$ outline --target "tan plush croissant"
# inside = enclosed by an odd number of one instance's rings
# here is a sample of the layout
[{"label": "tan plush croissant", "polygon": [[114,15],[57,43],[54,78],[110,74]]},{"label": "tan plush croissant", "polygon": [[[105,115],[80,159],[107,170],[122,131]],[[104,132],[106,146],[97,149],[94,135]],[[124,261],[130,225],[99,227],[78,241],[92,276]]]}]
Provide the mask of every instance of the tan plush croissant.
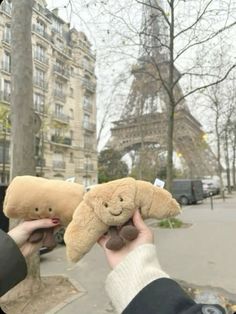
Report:
[{"label": "tan plush croissant", "polygon": [[70,260],[76,262],[81,259],[83,255],[87,253],[100,237],[112,226],[122,226],[132,217],[136,209],[139,209],[143,218],[154,218],[159,219],[174,216],[180,213],[180,206],[168,191],[154,186],[150,183],[143,181],[136,180],[132,178],[125,178],[98,185],[85,194],[83,201],[79,204],[74,213],[72,221],[68,226],[64,237],[67,249],[67,255]]},{"label": "tan plush croissant", "polygon": [[[17,176],[12,181],[7,189],[4,201],[3,208],[4,213],[7,217],[28,220],[44,218],[59,218],[62,226],[67,226],[71,220],[74,211],[83,198],[85,191],[83,186],[79,184],[58,180],[52,180],[39,177],[29,176]],[[37,237],[32,237],[31,242],[36,242],[41,239],[41,234]]]}]

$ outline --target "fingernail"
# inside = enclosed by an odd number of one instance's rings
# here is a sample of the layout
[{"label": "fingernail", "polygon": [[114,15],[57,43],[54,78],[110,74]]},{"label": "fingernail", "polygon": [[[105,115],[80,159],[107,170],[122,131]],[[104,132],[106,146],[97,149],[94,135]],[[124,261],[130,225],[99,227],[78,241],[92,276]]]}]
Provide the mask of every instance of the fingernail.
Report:
[{"label": "fingernail", "polygon": [[60,220],[57,218],[53,218],[52,221],[54,224],[58,224]]}]

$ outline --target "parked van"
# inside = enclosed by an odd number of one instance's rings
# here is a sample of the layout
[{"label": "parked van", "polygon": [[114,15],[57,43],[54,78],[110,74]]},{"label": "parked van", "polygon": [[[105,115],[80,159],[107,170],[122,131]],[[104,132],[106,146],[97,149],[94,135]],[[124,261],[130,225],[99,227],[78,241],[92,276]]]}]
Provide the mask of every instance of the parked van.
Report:
[{"label": "parked van", "polygon": [[180,179],[176,180],[173,180],[172,191],[173,197],[182,205],[195,204],[199,201],[202,201],[204,197],[203,196],[203,187],[202,182],[201,180],[187,179]]}]

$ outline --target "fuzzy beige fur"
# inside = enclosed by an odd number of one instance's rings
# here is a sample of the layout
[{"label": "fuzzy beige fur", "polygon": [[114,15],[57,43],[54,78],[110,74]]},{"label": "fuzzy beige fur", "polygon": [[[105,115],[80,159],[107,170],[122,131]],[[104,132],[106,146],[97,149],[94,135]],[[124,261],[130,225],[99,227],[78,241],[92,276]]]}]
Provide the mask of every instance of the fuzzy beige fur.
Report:
[{"label": "fuzzy beige fur", "polygon": [[78,206],[73,214],[73,218],[65,233],[65,239],[67,250],[67,255],[70,260],[76,262],[81,259],[83,255],[87,253],[102,235],[107,232],[110,226],[120,226],[127,222],[133,215],[136,209],[139,209],[144,219],[149,218],[155,218],[159,219],[174,216],[180,213],[180,206],[168,191],[154,186],[150,183],[144,181],[136,180],[132,178],[125,178],[98,185],[85,194],[83,200]]},{"label": "fuzzy beige fur", "polygon": [[3,207],[5,215],[10,218],[17,218],[27,220],[45,218],[59,218],[62,225],[67,226],[71,220],[74,210],[82,200],[85,192],[84,187],[80,184],[57,180],[51,180],[43,178],[31,176],[17,176],[12,181],[7,189]]}]

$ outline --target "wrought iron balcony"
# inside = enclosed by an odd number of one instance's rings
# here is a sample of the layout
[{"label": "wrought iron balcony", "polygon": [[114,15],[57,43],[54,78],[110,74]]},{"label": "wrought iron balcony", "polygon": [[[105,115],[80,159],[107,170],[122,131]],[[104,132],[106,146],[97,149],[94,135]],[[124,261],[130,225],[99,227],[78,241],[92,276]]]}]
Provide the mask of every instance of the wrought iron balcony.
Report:
[{"label": "wrought iron balcony", "polygon": [[94,123],[92,123],[88,121],[83,121],[83,128],[90,131],[94,132],[96,129],[96,124]]},{"label": "wrought iron balcony", "polygon": [[51,137],[51,141],[58,144],[66,145],[71,146],[72,144],[72,139],[68,137],[64,137],[56,135],[52,135]]},{"label": "wrought iron balcony", "polygon": [[91,73],[94,73],[94,66],[93,66],[87,62],[82,62],[81,64],[82,68],[86,70]]},{"label": "wrought iron balcony", "polygon": [[46,81],[37,77],[34,77],[34,85],[45,90],[49,89],[48,88],[48,86],[47,82],[44,82]]},{"label": "wrought iron balcony", "polygon": [[32,31],[45,38],[46,40],[51,41],[51,37],[44,29],[39,26],[35,24],[33,24],[32,27]]},{"label": "wrought iron balcony", "polygon": [[66,165],[64,161],[55,161],[54,159],[53,164],[53,169],[65,169],[66,167]]},{"label": "wrought iron balcony", "polygon": [[46,165],[46,160],[43,158],[37,156],[35,157],[36,159],[36,167],[45,167]]},{"label": "wrought iron balcony", "polygon": [[95,168],[93,164],[91,164],[87,163],[89,164],[84,164],[84,170],[87,171],[94,171],[94,167]]},{"label": "wrought iron balcony", "polygon": [[48,65],[49,61],[49,59],[42,54],[41,54],[37,52],[35,52],[34,57],[34,59],[43,63],[47,65]]},{"label": "wrought iron balcony", "polygon": [[92,112],[93,111],[93,107],[92,103],[84,101],[83,104],[83,108],[88,111]]},{"label": "wrought iron balcony", "polygon": [[94,150],[94,144],[93,143],[85,142],[84,145],[84,149],[89,150]]},{"label": "wrought iron balcony", "polygon": [[64,123],[69,123],[69,118],[70,120],[69,116],[63,113],[54,112],[52,115],[53,119],[58,120]]},{"label": "wrought iron balcony", "polygon": [[55,89],[54,92],[54,97],[62,101],[65,101],[66,100],[66,96],[62,91]]},{"label": "wrought iron balcony", "polygon": [[70,73],[68,69],[63,68],[56,64],[53,66],[53,68],[54,72],[62,76],[67,79],[69,79],[70,75]]},{"label": "wrought iron balcony", "polygon": [[85,88],[89,91],[93,93],[95,92],[96,88],[96,84],[92,82],[89,82],[91,81],[85,79],[82,84],[84,88]]}]

